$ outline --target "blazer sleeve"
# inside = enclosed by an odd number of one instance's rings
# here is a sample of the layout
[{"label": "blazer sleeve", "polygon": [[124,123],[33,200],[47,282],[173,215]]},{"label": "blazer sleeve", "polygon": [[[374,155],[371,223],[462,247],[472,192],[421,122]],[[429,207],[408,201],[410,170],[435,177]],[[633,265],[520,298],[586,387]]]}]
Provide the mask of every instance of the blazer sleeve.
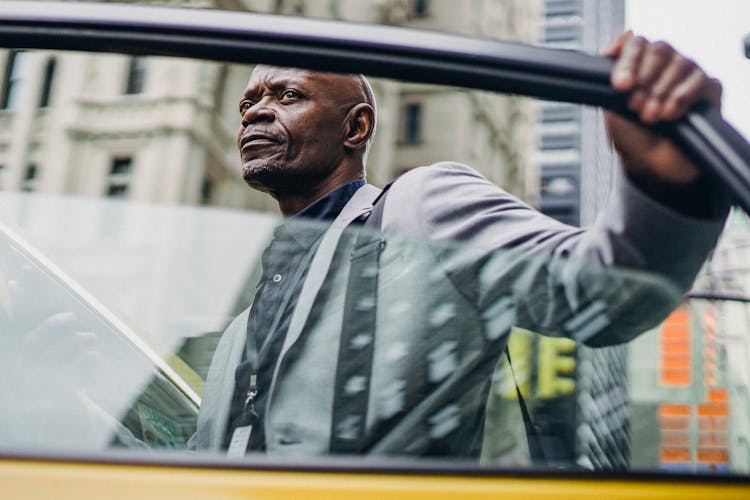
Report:
[{"label": "blazer sleeve", "polygon": [[[391,189],[383,215],[383,229],[436,242],[437,257],[456,288],[483,312],[492,308],[501,300],[513,299],[515,325],[549,335],[565,335],[592,345],[610,345],[626,341],[660,322],[682,299],[682,294],[690,286],[721,231],[727,209],[719,207],[717,216],[711,219],[698,219],[684,216],[647,197],[621,175],[607,207],[592,227],[584,229],[568,226],[538,212],[495,185],[467,166],[455,163],[444,162],[414,170],[404,175]],[[444,242],[461,242],[455,246]]]}]

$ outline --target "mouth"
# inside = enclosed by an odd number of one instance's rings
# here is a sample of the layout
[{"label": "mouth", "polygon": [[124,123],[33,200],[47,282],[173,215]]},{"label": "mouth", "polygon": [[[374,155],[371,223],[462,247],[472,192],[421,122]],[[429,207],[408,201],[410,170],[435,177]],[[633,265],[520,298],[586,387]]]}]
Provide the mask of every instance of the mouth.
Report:
[{"label": "mouth", "polygon": [[241,150],[270,146],[279,144],[281,142],[274,136],[263,133],[249,133],[242,136],[240,142],[240,146]]}]

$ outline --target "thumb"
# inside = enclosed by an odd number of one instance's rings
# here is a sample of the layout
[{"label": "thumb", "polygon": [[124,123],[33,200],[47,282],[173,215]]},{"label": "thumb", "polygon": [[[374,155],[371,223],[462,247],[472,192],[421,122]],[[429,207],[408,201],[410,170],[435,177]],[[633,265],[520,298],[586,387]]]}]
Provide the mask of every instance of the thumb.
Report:
[{"label": "thumb", "polygon": [[601,55],[606,57],[615,58],[619,56],[623,48],[627,41],[633,37],[634,35],[632,30],[628,30],[619,34],[610,46],[601,50]]}]

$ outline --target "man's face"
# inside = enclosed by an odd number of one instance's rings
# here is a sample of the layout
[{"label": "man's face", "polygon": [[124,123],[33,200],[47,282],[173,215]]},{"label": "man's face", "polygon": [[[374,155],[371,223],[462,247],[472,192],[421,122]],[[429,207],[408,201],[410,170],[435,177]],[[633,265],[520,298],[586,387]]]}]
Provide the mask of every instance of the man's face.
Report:
[{"label": "man's face", "polygon": [[339,76],[288,68],[258,66],[253,72],[239,104],[241,123],[238,135],[238,143],[242,164],[242,176],[250,186],[272,194],[291,191],[295,192],[304,191],[305,183],[314,183],[326,177],[340,165],[344,154],[345,119],[350,103],[341,96],[347,93],[339,89],[346,82]]}]

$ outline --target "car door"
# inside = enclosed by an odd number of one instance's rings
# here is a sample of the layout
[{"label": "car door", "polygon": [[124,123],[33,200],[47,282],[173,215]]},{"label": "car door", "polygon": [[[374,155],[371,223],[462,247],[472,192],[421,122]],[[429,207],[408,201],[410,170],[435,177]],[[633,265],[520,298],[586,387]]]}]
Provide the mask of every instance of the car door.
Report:
[{"label": "car door", "polygon": [[[664,361],[678,372],[645,375],[636,386],[644,395],[632,404],[641,420],[622,417],[621,407],[612,406],[621,390],[589,375],[591,381],[604,384],[577,399],[570,397],[586,378],[584,367],[611,366],[614,379],[622,356],[604,351],[571,361],[572,344],[537,340],[533,333],[515,330],[510,343],[516,360],[547,360],[511,384],[511,368],[501,360],[501,396],[488,402],[483,451],[485,470],[472,461],[353,460],[330,457],[280,459],[257,456],[234,460],[210,454],[149,456],[131,450],[119,456],[111,446],[173,448],[184,444],[192,428],[188,384],[199,392],[220,331],[248,305],[258,281],[257,261],[279,220],[269,215],[180,206],[188,189],[199,203],[246,203],[235,187],[222,187],[224,171],[216,168],[200,179],[196,149],[153,150],[151,142],[175,136],[198,145],[215,129],[220,140],[203,152],[212,164],[230,164],[231,131],[206,109],[230,107],[234,96],[220,92],[196,97],[179,93],[182,80],[225,82],[221,89],[237,91],[238,63],[270,63],[320,70],[358,72],[380,78],[377,90],[389,97],[388,89],[401,84],[407,97],[389,105],[382,132],[404,146],[399,152],[375,151],[377,161],[387,165],[382,182],[417,162],[438,162],[442,146],[458,137],[476,140],[483,136],[438,126],[443,135],[429,143],[436,159],[414,160],[411,149],[423,141],[430,124],[446,120],[426,102],[479,102],[473,110],[495,110],[523,121],[532,108],[547,118],[548,130],[565,132],[540,138],[544,157],[556,156],[577,133],[560,116],[591,112],[565,103],[598,106],[627,115],[624,97],[610,90],[608,59],[580,53],[400,28],[230,12],[103,5],[49,4],[43,10],[30,3],[6,2],[1,8],[0,44],[12,50],[5,93],[9,111],[10,85],[35,53],[38,76],[47,75],[51,50],[100,52],[101,67],[84,63],[83,54],[65,52],[67,68],[91,94],[76,106],[49,109],[52,119],[66,121],[65,134],[77,140],[63,152],[83,167],[66,173],[61,183],[85,198],[4,196],[3,213],[9,236],[18,228],[26,235],[8,244],[7,271],[11,283],[29,283],[29,296],[39,298],[32,318],[43,321],[80,303],[75,320],[85,323],[66,330],[79,345],[61,350],[56,344],[44,365],[55,369],[30,378],[17,369],[8,380],[31,400],[3,412],[9,424],[24,423],[26,432],[8,432],[20,441],[5,441],[4,475],[19,476],[14,491],[43,493],[33,481],[54,476],[53,486],[70,495],[95,487],[181,495],[246,493],[343,495],[490,496],[508,488],[542,496],[551,488],[558,494],[583,495],[624,488],[635,496],[645,484],[655,497],[667,492],[673,479],[658,472],[676,464],[696,473],[698,464],[720,465],[729,433],[726,427],[730,384],[706,383],[706,400],[692,406],[684,401],[694,386],[677,381],[679,401],[661,400],[647,389],[654,376],[672,383],[681,376],[680,363],[692,363],[690,318],[726,318],[713,306],[683,306],[658,335],[632,348],[645,354],[658,343],[680,342],[681,359]],[[661,127],[730,192],[739,206],[749,210],[748,143],[710,107],[699,107],[679,122]],[[699,496],[719,488],[728,495],[746,495],[746,472],[739,464],[731,477],[681,475],[680,494]],[[549,456],[541,465],[513,451],[528,446],[517,406],[516,386],[525,391]],[[680,302],[680,293],[667,283],[635,273],[601,270],[598,277],[625,289],[636,286],[656,291],[651,297]],[[581,179],[550,169],[544,187],[551,212],[565,207]],[[434,249],[424,241],[391,243],[412,272],[429,276]],[[62,364],[77,353],[93,359],[93,369],[80,373],[81,362],[72,363],[72,395],[47,385]],[[20,364],[34,366],[49,341],[27,324],[17,350],[26,350]],[[33,143],[43,143],[45,128],[26,151],[30,161],[16,183],[19,190],[33,190],[56,175],[37,176]],[[481,94],[446,94],[445,86],[509,93],[552,101],[534,105]],[[613,475],[585,471],[628,468],[631,445],[643,451],[639,471]],[[148,154],[165,168],[136,183],[134,176]],[[710,449],[684,447],[682,430],[694,427]],[[134,372],[120,357],[124,349],[144,366],[132,383],[117,377]],[[560,414],[577,420],[583,412],[600,418],[560,431]],[[437,322],[459,301],[451,297],[426,313]],[[163,204],[124,205],[116,198],[138,194]],[[460,259],[477,251],[459,244],[437,250]],[[172,175],[194,175],[198,179],[179,190],[165,181]],[[80,435],[99,436],[87,450],[68,429],[78,426]],[[107,303],[107,322],[92,307],[91,293]],[[115,75],[122,86],[115,94],[96,90]],[[488,117],[491,125],[480,130],[497,144],[505,139]],[[451,414],[436,412],[435,433],[450,426]],[[439,361],[428,373],[452,362],[450,341]],[[77,398],[83,402],[81,413],[56,409]],[[149,386],[155,367],[173,380]],[[467,162],[493,159],[467,146]],[[192,67],[181,64],[188,57],[222,64]],[[102,383],[93,396],[80,389],[88,379]],[[591,448],[572,457],[562,452],[582,442]],[[33,407],[32,417],[51,418],[60,428],[20,415]],[[92,432],[87,419],[106,422],[100,433]],[[733,412],[742,412],[742,396],[731,396]],[[385,449],[412,432],[383,439]],[[46,253],[67,272],[34,256]],[[691,460],[701,449],[712,457],[709,461]],[[391,286],[409,287],[396,271]],[[634,443],[627,434],[647,421]],[[39,429],[60,437],[61,443],[50,442]],[[523,131],[509,139],[534,142]],[[184,130],[180,116],[198,126]],[[656,433],[664,446],[648,446]],[[27,110],[27,128],[38,122]],[[92,344],[106,337],[117,345]],[[584,411],[571,408],[588,398]],[[253,199],[254,209],[270,203]],[[706,351],[720,349],[703,340]],[[123,398],[113,402],[111,387]],[[731,427],[739,440],[745,430]],[[142,335],[146,342],[124,342]],[[600,432],[604,421],[614,432]]]}]

